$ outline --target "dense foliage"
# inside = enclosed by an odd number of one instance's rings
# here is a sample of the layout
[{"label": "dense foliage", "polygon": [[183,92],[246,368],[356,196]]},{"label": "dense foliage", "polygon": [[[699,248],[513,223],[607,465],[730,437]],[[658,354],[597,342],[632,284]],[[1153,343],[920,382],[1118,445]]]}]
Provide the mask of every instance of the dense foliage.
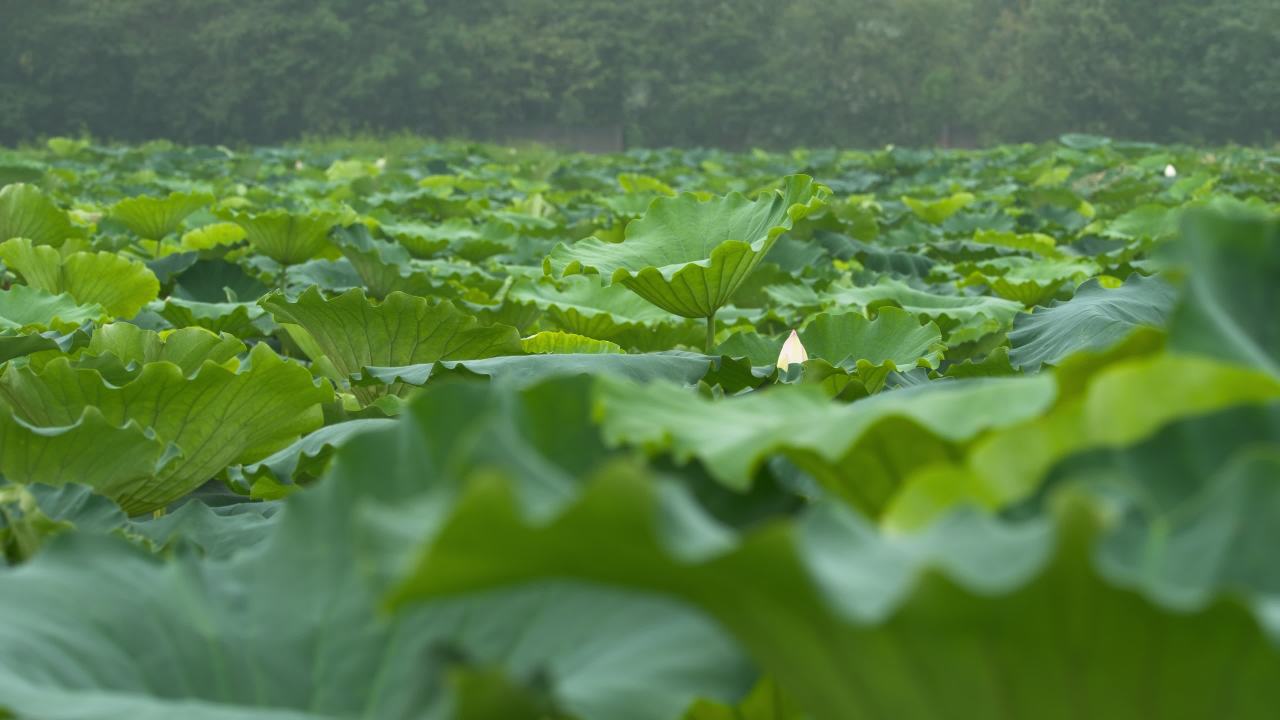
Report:
[{"label": "dense foliage", "polygon": [[1280,171],[1266,152],[1130,145],[1077,134],[1053,144],[970,151],[735,153],[672,150],[600,157],[460,144],[402,143],[396,152],[353,144],[285,148],[107,147],[56,138],[45,149],[0,153],[0,549],[0,715],[24,719],[712,720],[1274,718],[1280,681],[1280,573],[1273,558],[1280,528]]},{"label": "dense foliage", "polygon": [[249,3],[226,0],[0,0],[0,143],[81,132],[123,140],[272,142],[301,135],[359,130],[486,138],[556,134],[600,140],[624,135],[628,146],[794,147],[800,145],[967,144],[1047,139],[1061,132],[1090,132],[1161,141],[1260,142],[1275,140],[1280,98],[1280,5],[1272,0],[650,0],[261,0]]}]

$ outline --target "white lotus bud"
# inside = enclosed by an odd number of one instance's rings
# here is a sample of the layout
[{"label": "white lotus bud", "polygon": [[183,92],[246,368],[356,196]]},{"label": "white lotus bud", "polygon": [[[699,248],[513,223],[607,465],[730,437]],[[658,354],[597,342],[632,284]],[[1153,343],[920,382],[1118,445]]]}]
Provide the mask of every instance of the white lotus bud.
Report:
[{"label": "white lotus bud", "polygon": [[381,171],[385,170],[386,165],[387,161],[385,157],[381,157],[376,160],[374,164],[377,170]]},{"label": "white lotus bud", "polygon": [[1177,170],[1174,165],[1168,164],[1164,170],[1164,176],[1167,178],[1176,178],[1178,174]]},{"label": "white lotus bud", "polygon": [[305,166],[302,160],[296,160],[293,168],[297,171],[303,170]]},{"label": "white lotus bud", "polygon": [[796,331],[794,329],[783,345],[777,361],[777,367],[786,371],[790,364],[803,364],[808,358],[807,352],[802,343]]}]

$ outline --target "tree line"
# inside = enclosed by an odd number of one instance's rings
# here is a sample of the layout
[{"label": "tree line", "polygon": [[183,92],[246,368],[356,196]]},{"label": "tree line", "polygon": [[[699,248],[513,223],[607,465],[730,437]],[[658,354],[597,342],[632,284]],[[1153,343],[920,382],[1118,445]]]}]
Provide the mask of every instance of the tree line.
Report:
[{"label": "tree line", "polygon": [[1269,143],[1278,137],[1280,109],[1280,2],[1269,0],[556,0],[0,0],[0,144],[82,132],[126,142],[160,137],[189,143],[274,142],[306,135],[404,131],[443,137],[498,138],[527,127],[615,127],[628,146],[697,145],[730,147],[867,146],[889,143],[968,145],[1043,139],[1064,132],[1086,132],[1153,141]]}]

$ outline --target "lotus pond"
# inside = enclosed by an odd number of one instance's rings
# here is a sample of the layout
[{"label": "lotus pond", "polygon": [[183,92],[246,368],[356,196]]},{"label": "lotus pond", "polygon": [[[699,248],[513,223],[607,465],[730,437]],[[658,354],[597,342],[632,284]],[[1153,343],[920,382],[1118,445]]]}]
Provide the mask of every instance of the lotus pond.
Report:
[{"label": "lotus pond", "polygon": [[455,143],[350,141],[267,148],[98,145],[70,138],[0,154],[0,716],[32,720],[447,720],[888,720],[1276,718],[1280,693],[1280,154],[1262,149],[1163,147],[1075,135],[1054,143],[966,151],[641,151],[605,156]]}]

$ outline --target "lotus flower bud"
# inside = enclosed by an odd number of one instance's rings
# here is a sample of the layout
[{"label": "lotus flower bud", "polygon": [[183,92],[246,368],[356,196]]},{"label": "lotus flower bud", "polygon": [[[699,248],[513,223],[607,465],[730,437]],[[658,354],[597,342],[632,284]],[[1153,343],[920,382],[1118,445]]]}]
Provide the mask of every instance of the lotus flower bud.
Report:
[{"label": "lotus flower bud", "polygon": [[803,364],[808,358],[807,352],[802,343],[796,331],[794,329],[783,345],[777,361],[777,367],[786,371],[790,364]]},{"label": "lotus flower bud", "polygon": [[1164,176],[1167,178],[1176,178],[1178,173],[1174,165],[1168,164],[1164,170]]},{"label": "lotus flower bud", "polygon": [[386,170],[385,169],[387,162],[385,157],[381,157],[376,160],[374,164],[377,170],[380,171]]},{"label": "lotus flower bud", "polygon": [[294,166],[295,171],[300,171],[304,169],[305,165],[302,160],[296,160]]}]

